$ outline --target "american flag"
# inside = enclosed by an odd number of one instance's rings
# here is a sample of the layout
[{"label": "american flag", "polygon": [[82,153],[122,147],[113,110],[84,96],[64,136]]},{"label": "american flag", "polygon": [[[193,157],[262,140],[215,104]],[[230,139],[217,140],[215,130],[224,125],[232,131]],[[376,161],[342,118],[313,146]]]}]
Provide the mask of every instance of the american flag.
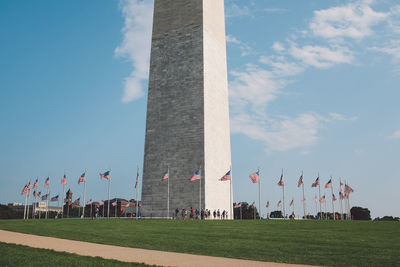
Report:
[{"label": "american flag", "polygon": [[28,189],[28,185],[26,184],[21,192],[21,195],[23,195],[27,193]]},{"label": "american flag", "polygon": [[36,195],[39,199],[41,196],[41,192],[37,192]]},{"label": "american flag", "polygon": [[31,188],[30,181],[27,185],[27,189],[29,192]]},{"label": "american flag", "polygon": [[110,178],[109,175],[110,175],[110,171],[107,171],[103,173],[100,173],[100,178],[104,178],[108,180]]},{"label": "american flag", "polygon": [[241,207],[241,203],[237,203],[234,207],[235,208],[240,208]]},{"label": "american flag", "polygon": [[345,192],[343,195],[343,199],[348,199],[349,195],[349,193]]},{"label": "american flag", "polygon": [[320,200],[321,203],[324,203],[325,201],[325,195],[323,195]]},{"label": "american flag", "polygon": [[219,181],[227,181],[231,180],[231,171],[229,170],[224,176],[219,179]]},{"label": "american flag", "polygon": [[317,197],[315,195],[314,200],[316,204],[318,201]]},{"label": "american flag", "polygon": [[57,201],[58,201],[59,197],[59,195],[52,197],[50,201],[54,202]]},{"label": "american flag", "polygon": [[251,174],[249,177],[253,183],[258,183],[260,178],[259,175],[259,171],[256,172]]},{"label": "american flag", "polygon": [[300,187],[303,183],[303,175],[301,175],[298,182],[298,187]]},{"label": "american flag", "polygon": [[301,201],[303,205],[305,203],[305,199],[303,199]]},{"label": "american flag", "polygon": [[270,204],[269,201],[267,201],[266,206],[266,208],[268,208]]},{"label": "american flag", "polygon": [[38,187],[38,179],[36,179],[34,183],[32,188],[35,189]]},{"label": "american flag", "polygon": [[281,200],[280,200],[277,205],[279,208],[281,206],[282,202]]},{"label": "american flag", "polygon": [[80,205],[80,198],[76,199],[73,203],[75,205]]},{"label": "american flag", "polygon": [[87,205],[91,205],[91,199],[87,201]]},{"label": "american flag", "polygon": [[167,170],[164,174],[160,182],[160,183],[168,179],[169,177],[169,171],[167,168]]},{"label": "american flag", "polygon": [[326,183],[325,188],[332,188],[332,179],[331,179]]},{"label": "american flag", "polygon": [[78,184],[82,183],[80,182],[85,182],[85,178],[86,172],[82,173],[83,174],[79,177],[78,181]]},{"label": "american flag", "polygon": [[112,206],[116,207],[114,206],[117,206],[117,202],[113,202],[112,205]]},{"label": "american flag", "polygon": [[99,206],[105,205],[104,204],[104,202],[103,201],[99,201]]},{"label": "american flag", "polygon": [[37,195],[36,191],[34,191],[33,194],[34,197],[38,196]]},{"label": "american flag", "polygon": [[319,175],[313,184],[312,182],[312,187],[315,187],[319,186],[320,182],[319,184]]},{"label": "american flag", "polygon": [[62,177],[61,183],[62,185],[66,185],[67,183],[66,175],[64,173],[63,179]]},{"label": "american flag", "polygon": [[251,206],[251,208],[253,208],[254,210],[255,206],[255,202],[253,202]]},{"label": "american flag", "polygon": [[335,195],[333,193],[332,196],[333,201],[336,201],[337,199]]},{"label": "american flag", "polygon": [[137,170],[137,174],[135,186],[135,190],[137,188],[139,181],[139,167]]},{"label": "american flag", "polygon": [[191,182],[195,181],[200,180],[200,176],[201,178],[200,174],[200,170],[197,170],[189,180]]},{"label": "american flag", "polygon": [[40,198],[43,200],[47,200],[48,198],[48,194],[44,195]]},{"label": "american flag", "polygon": [[340,182],[340,190],[342,193],[343,189],[343,184],[344,183]]},{"label": "american flag", "polygon": [[292,199],[291,203],[290,201],[290,206],[293,206],[294,204],[294,199]]},{"label": "american flag", "polygon": [[351,187],[346,184],[345,187],[345,194],[346,192],[349,196],[349,194],[354,192],[354,191]]},{"label": "american flag", "polygon": [[284,186],[283,175],[284,174],[282,174],[278,183],[278,186]]},{"label": "american flag", "polygon": [[341,191],[339,191],[339,197],[342,201],[344,199],[343,195]]},{"label": "american flag", "polygon": [[131,206],[130,205],[130,203],[128,203],[124,206],[127,207]]},{"label": "american flag", "polygon": [[44,187],[49,186],[49,177],[47,177],[44,184]]}]

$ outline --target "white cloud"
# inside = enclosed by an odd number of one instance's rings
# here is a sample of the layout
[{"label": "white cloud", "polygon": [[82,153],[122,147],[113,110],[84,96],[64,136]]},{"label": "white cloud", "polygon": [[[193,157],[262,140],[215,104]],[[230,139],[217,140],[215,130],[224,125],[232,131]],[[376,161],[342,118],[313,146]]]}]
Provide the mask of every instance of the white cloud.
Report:
[{"label": "white cloud", "polygon": [[273,47],[272,47],[274,51],[280,53],[284,51],[285,49],[285,47],[279,42],[274,42]]},{"label": "white cloud", "polygon": [[336,38],[348,38],[360,40],[372,34],[373,32],[372,27],[386,19],[388,15],[387,13],[379,12],[374,11],[370,6],[373,1],[358,1],[345,5],[322,10],[314,11],[314,17],[309,26],[314,35],[320,37],[331,39]]},{"label": "white cloud", "polygon": [[241,44],[241,42],[235,37],[231,35],[227,35],[226,38],[226,42],[229,43],[237,44]]},{"label": "white cloud", "polygon": [[269,71],[256,67],[252,65],[248,65],[245,71],[233,71],[230,73],[233,78],[229,85],[230,94],[233,111],[239,107],[243,107],[249,104],[254,110],[264,109],[269,102],[275,100],[280,91],[280,89],[284,87],[284,81],[275,79],[274,75]]},{"label": "white cloud", "polygon": [[339,47],[332,48],[320,46],[307,46],[299,47],[298,48],[296,44],[292,44],[289,52],[291,56],[296,59],[300,60],[305,64],[313,67],[320,68],[328,68],[333,66],[337,64],[346,63],[351,63],[354,58],[352,52],[346,47]]},{"label": "white cloud", "polygon": [[144,96],[144,91],[142,83],[148,78],[151,42],[152,19],[153,11],[153,1],[149,0],[123,0],[120,2],[122,12],[124,19],[124,26],[122,30],[123,36],[123,41],[115,50],[115,56],[126,59],[131,62],[133,66],[133,70],[129,77],[126,77],[124,83],[124,93],[122,98],[122,102],[129,102]]},{"label": "white cloud", "polygon": [[329,115],[332,119],[342,121],[354,121],[358,119],[356,116],[348,117],[344,116],[344,115],[332,112],[330,113],[329,114]]},{"label": "white cloud", "polygon": [[268,119],[268,121],[263,121],[256,117],[247,114],[243,114],[233,117],[231,121],[231,132],[243,134],[254,140],[262,141],[266,146],[266,151],[284,151],[296,148],[307,147],[315,144],[318,139],[318,129],[322,127],[324,120],[325,119],[316,114],[308,113],[304,113],[295,118],[273,119]]},{"label": "white cloud", "polygon": [[368,48],[371,50],[387,54],[391,56],[397,62],[399,62],[400,60],[400,40],[391,40],[390,44],[387,45],[382,47],[374,47]]},{"label": "white cloud", "polygon": [[272,68],[272,73],[276,76],[284,77],[293,76],[297,75],[303,72],[305,69],[303,66],[297,63],[288,61],[285,57],[281,56],[274,57],[274,56],[267,57],[263,56],[261,56],[258,62],[268,65]]},{"label": "white cloud", "polygon": [[248,6],[240,6],[236,4],[233,3],[226,6],[226,13],[225,13],[227,18],[235,17],[239,17],[246,16],[250,15],[250,10]]},{"label": "white cloud", "polygon": [[395,139],[400,139],[400,129],[398,130],[391,135],[390,138]]}]

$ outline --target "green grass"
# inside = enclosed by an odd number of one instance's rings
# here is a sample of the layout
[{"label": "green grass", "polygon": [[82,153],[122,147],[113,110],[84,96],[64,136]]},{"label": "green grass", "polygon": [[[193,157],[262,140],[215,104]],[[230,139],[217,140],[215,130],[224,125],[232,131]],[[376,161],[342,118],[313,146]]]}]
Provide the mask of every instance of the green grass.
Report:
[{"label": "green grass", "polygon": [[29,266],[54,267],[54,266],[61,267],[82,266],[89,267],[106,266],[115,267],[142,266],[148,266],[148,265],[133,263],[125,263],[112,260],[106,260],[99,258],[80,256],[72,254],[43,249],[32,248],[24,246],[2,243],[0,241],[0,266],[7,267],[7,266],[14,267],[19,266],[24,267]]},{"label": "green grass", "polygon": [[40,235],[114,245],[167,251],[265,261],[332,266],[400,266],[400,222],[344,221],[269,221],[265,220],[221,221],[212,221],[122,220],[77,220],[8,220],[0,221],[0,229]]}]

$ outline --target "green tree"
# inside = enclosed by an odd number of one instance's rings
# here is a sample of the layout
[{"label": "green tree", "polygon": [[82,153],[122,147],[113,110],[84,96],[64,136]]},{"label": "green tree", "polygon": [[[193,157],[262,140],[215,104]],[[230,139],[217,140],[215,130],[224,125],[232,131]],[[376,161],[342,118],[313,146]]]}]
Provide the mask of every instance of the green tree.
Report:
[{"label": "green tree", "polygon": [[350,211],[353,220],[371,220],[370,212],[369,209],[360,207],[352,207]]}]

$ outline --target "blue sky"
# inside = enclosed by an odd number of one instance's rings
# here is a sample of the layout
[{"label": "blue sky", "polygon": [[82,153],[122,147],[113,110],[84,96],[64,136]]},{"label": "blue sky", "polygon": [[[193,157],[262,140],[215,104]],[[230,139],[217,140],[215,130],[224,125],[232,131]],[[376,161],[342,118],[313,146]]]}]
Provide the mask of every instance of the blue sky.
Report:
[{"label": "blue sky", "polygon": [[[310,187],[319,172],[324,185],[332,174],[336,196],[340,177],[356,190],[351,196],[351,204],[369,208],[373,217],[387,215],[400,216],[398,189],[400,185],[400,109],[398,105],[400,97],[400,4],[393,0],[334,1],[256,0],[225,0],[226,18],[234,190],[234,201],[257,201],[257,186],[251,183],[247,175],[261,167],[262,204],[269,200],[273,209],[281,198],[281,191],[277,184],[283,167],[286,186],[286,205],[294,197],[296,214],[302,214],[301,192],[296,185],[302,169],[304,173],[308,211],[314,211],[313,199],[316,191]],[[107,183],[99,180],[98,173],[108,168],[112,170],[112,196],[135,198],[134,183],[137,165],[142,166],[143,160],[147,84],[152,18],[152,0],[112,1],[7,1],[0,1],[0,118],[1,122],[0,141],[0,203],[23,202],[20,192],[26,181],[39,177],[42,190],[44,179],[50,174],[52,196],[62,191],[60,180],[66,170],[69,186],[77,197],[82,195],[83,187],[77,184],[78,176],[88,168],[88,197],[97,200],[107,197]],[[328,206],[330,211],[330,194],[327,190]]]}]

